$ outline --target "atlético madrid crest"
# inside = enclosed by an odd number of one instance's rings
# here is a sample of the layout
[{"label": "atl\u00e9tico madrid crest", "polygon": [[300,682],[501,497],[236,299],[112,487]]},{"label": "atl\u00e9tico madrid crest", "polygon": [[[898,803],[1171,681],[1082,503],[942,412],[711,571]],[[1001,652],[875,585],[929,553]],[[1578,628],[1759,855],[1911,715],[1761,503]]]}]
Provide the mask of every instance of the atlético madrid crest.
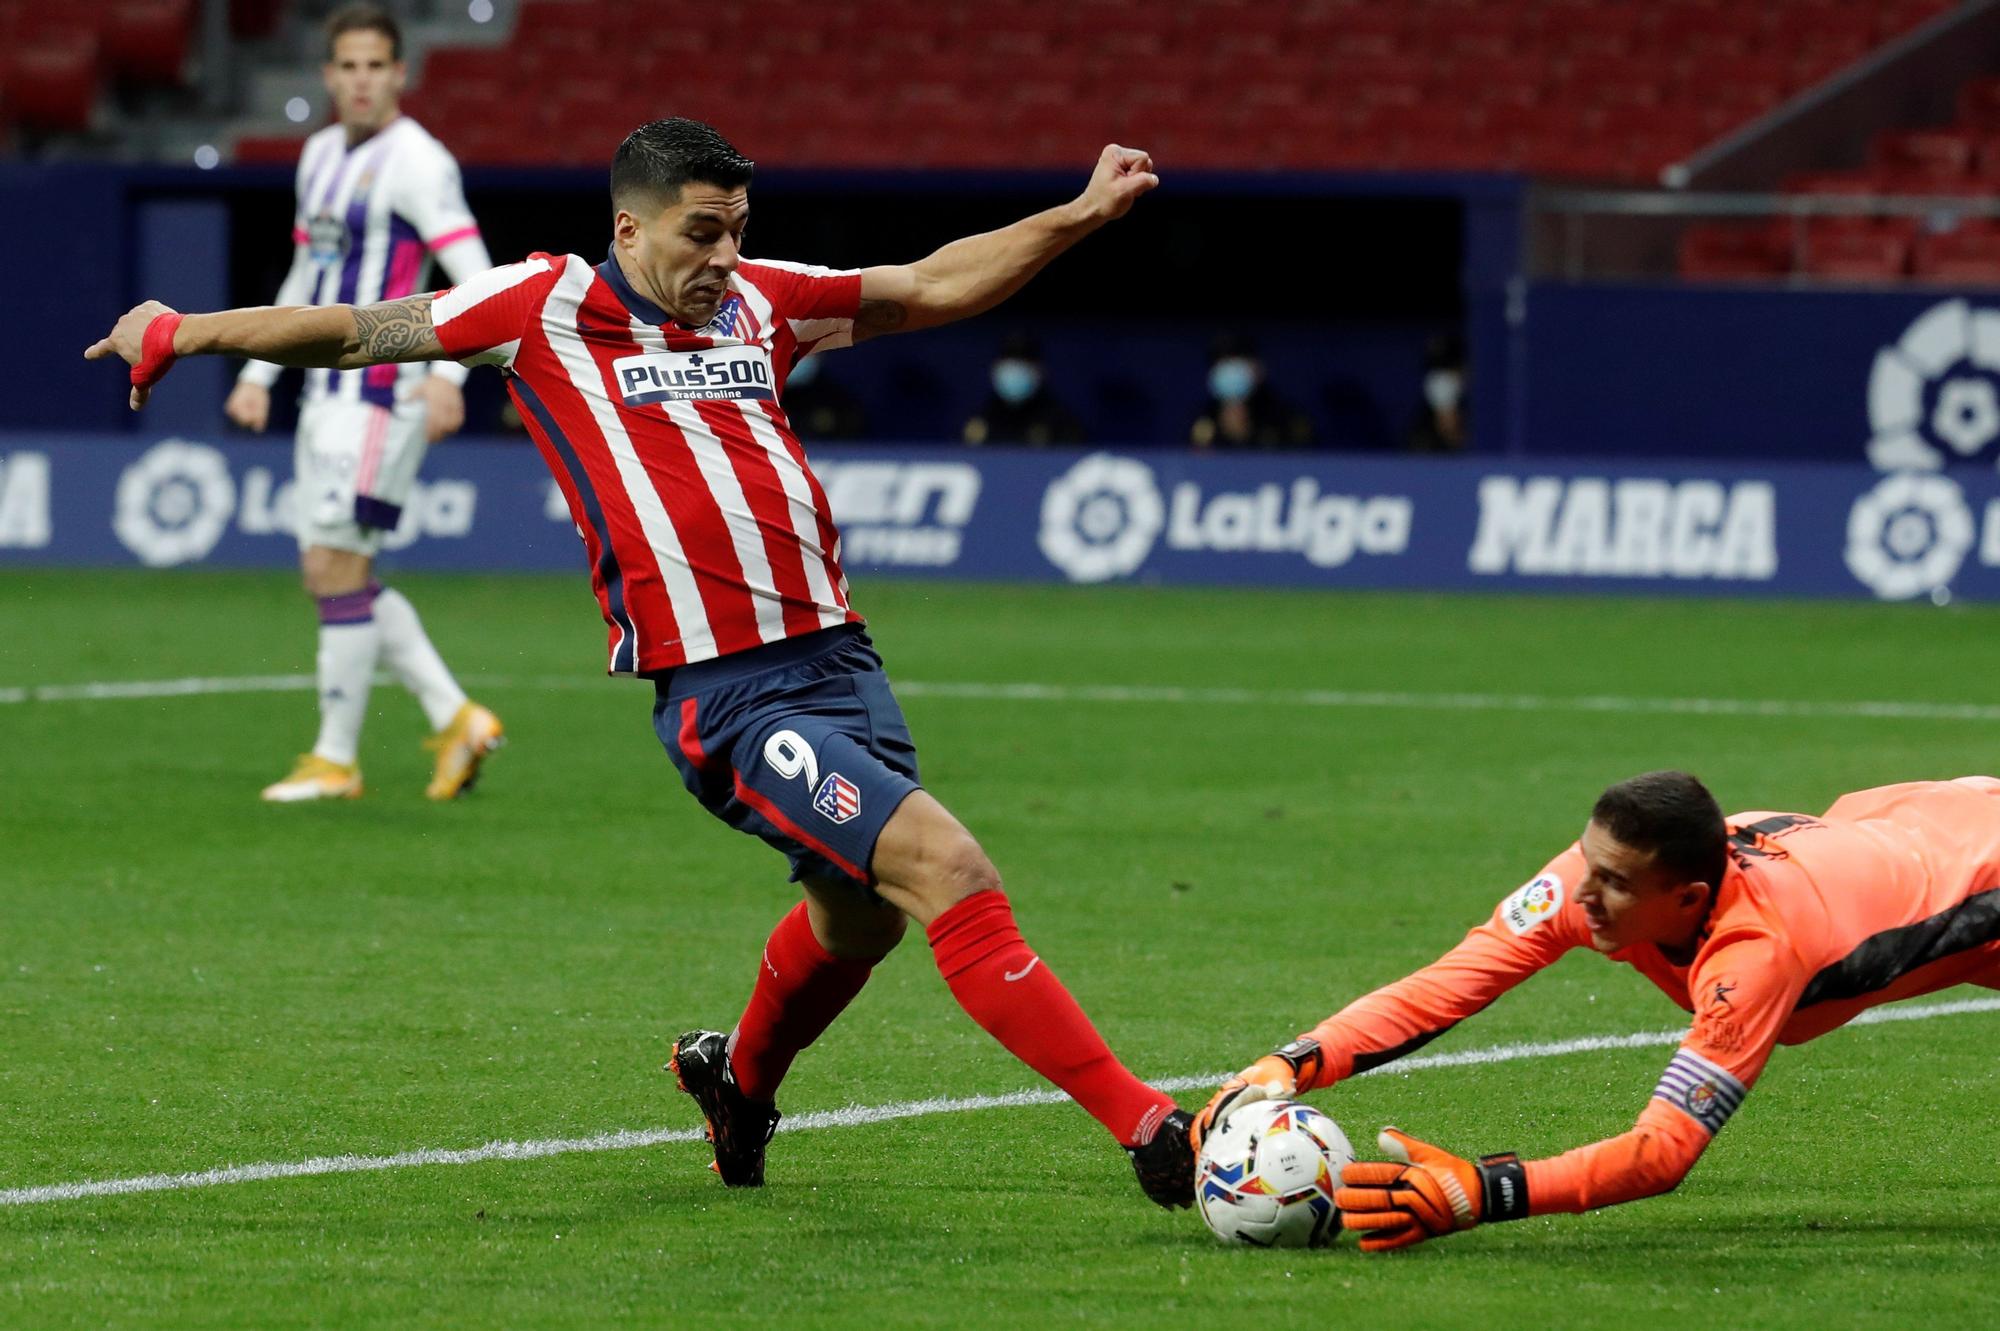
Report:
[{"label": "atl\u00e9tico madrid crest", "polygon": [[828,775],[821,784],[813,800],[815,810],[836,824],[846,823],[860,812],[861,793],[855,784],[836,772]]}]

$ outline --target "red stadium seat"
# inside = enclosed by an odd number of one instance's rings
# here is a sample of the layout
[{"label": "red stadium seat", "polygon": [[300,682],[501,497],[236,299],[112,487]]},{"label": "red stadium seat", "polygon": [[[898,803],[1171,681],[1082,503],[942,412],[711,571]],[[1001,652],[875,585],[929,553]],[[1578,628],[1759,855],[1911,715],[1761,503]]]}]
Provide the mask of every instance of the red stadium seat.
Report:
[{"label": "red stadium seat", "polygon": [[1953,128],[1891,131],[1876,136],[1871,147],[1871,166],[1876,170],[1901,178],[1924,178],[1946,181],[1960,180],[1971,175],[1984,136],[1976,131]]},{"label": "red stadium seat", "polygon": [[16,45],[63,45],[86,40],[94,43],[101,35],[105,20],[104,7],[95,5],[82,5],[15,0],[12,4],[0,6],[0,27]]},{"label": "red stadium seat", "polygon": [[2000,133],[2000,77],[1987,77],[1970,81],[1960,90],[1957,100],[1959,124],[1990,133]]},{"label": "red stadium seat", "polygon": [[1785,56],[1754,52],[1740,57],[1723,56],[1687,65],[1682,72],[1683,86],[1704,96],[1722,99],[1734,106],[1754,101],[1773,104],[1796,87],[1796,74],[1791,60]]},{"label": "red stadium seat", "polygon": [[113,75],[148,84],[171,85],[182,83],[182,68],[187,52],[194,11],[191,0],[120,0],[106,8],[103,32],[103,56]]},{"label": "red stadium seat", "polygon": [[1600,57],[1571,59],[1563,82],[1566,95],[1580,104],[1590,106],[1621,105],[1653,106],[1666,99],[1667,72],[1658,61],[1642,57]]},{"label": "red stadium seat", "polygon": [[241,136],[236,142],[232,158],[237,164],[250,165],[279,164],[294,166],[298,164],[305,140],[303,136]]},{"label": "red stadium seat", "polygon": [[1872,7],[1876,17],[1875,32],[1878,40],[1885,40],[1903,34],[1936,17],[1951,7],[1953,0],[1902,0],[1902,3],[1883,3]]},{"label": "red stadium seat", "polygon": [[1269,165],[1292,169],[1324,168],[1329,161],[1351,164],[1372,158],[1373,146],[1359,143],[1354,121],[1345,108],[1322,99],[1304,103],[1270,119],[1264,130],[1264,147]]},{"label": "red stadium seat", "polygon": [[1815,238],[1862,234],[1896,237],[1906,246],[1914,244],[1920,226],[1916,218],[1904,215],[1829,214],[1803,217],[1799,222],[1808,245]]},{"label": "red stadium seat", "polygon": [[1400,97],[1370,97],[1371,90],[1382,87],[1414,88],[1421,92],[1427,85],[1448,75],[1452,67],[1439,59],[1402,55],[1373,57],[1334,56],[1324,62],[1320,75],[1330,89],[1342,95],[1401,104]]},{"label": "red stadium seat", "polygon": [[1764,19],[1753,6],[1692,6],[1669,9],[1662,13],[1651,29],[1651,49],[1659,55],[1685,62],[1699,62],[1720,58],[1739,58],[1758,50],[1764,36]]},{"label": "red stadium seat", "polygon": [[437,85],[454,85],[473,80],[498,78],[497,71],[505,60],[503,53],[474,48],[446,48],[435,48],[426,54],[418,71],[420,78],[419,86],[427,88]]},{"label": "red stadium seat", "polygon": [[1705,126],[1699,117],[1700,113],[1683,105],[1663,106],[1614,105],[1592,107],[1577,116],[1577,123],[1593,135],[1616,140],[1647,138],[1671,139],[1676,142],[1700,143],[1705,137]]},{"label": "red stadium seat", "polygon": [[1800,271],[1823,279],[1845,281],[1896,281],[1908,272],[1911,243],[1905,229],[1891,226],[1854,227],[1817,225],[1822,219],[1815,219],[1816,224],[1806,227]]},{"label": "red stadium seat", "polygon": [[981,13],[970,20],[960,40],[985,57],[1014,60],[1040,60],[1048,54],[1056,41],[1049,25],[1026,14],[1008,14],[1004,12],[996,14]]},{"label": "red stadium seat", "polygon": [[466,127],[453,134],[452,151],[463,165],[491,165],[523,161],[555,161],[553,154],[545,156],[540,150],[540,144],[503,127],[484,125]]},{"label": "red stadium seat", "polygon": [[1549,24],[1547,29],[1556,47],[1574,56],[1596,57],[1626,55],[1643,45],[1651,17],[1645,5],[1601,4],[1595,6],[1575,8]]},{"label": "red stadium seat", "polygon": [[1801,59],[1821,65],[1842,65],[1860,58],[1878,41],[1872,16],[1868,11],[1841,7],[1828,7],[1811,12],[1795,29],[1787,31],[1790,40],[1787,44]]},{"label": "red stadium seat", "polygon": [[1915,276],[1929,280],[1967,284],[2000,285],[2000,226],[1990,222],[1967,222],[1950,231],[1919,236],[1912,249],[1911,270]]},{"label": "red stadium seat", "polygon": [[[564,136],[577,126],[601,137],[617,104],[631,120],[634,89],[666,109],[725,118],[764,158],[801,164],[1055,166],[1110,134],[1158,145],[1164,161],[1221,168],[1543,168],[1591,178],[1649,181],[1661,166],[1778,104],[1802,76],[1793,55],[1845,60],[1871,39],[1877,9],[1936,12],[1937,0],[1545,0],[1295,0],[1188,0],[1167,7],[1134,0],[1066,0],[1061,5],[969,6],[926,0],[773,0],[703,13],[699,21],[630,23],[628,0],[523,0],[513,37],[497,50],[439,50],[428,55],[411,106],[442,124],[482,123],[467,160],[566,160],[578,151]],[[55,10],[73,27],[96,23],[102,3]],[[174,4],[184,13],[191,0],[107,0],[110,11]],[[592,88],[576,86],[573,71],[579,58],[590,61]],[[547,106],[516,95],[521,88],[551,89]]]},{"label": "red stadium seat", "polygon": [[1405,49],[1404,20],[1393,6],[1372,7],[1343,11],[1320,31],[1307,33],[1305,40],[1321,54],[1364,59],[1394,56]]},{"label": "red stadium seat", "polygon": [[1678,243],[1678,268],[1683,277],[1706,280],[1773,280],[1790,271],[1790,253],[1782,235],[1766,222],[1748,223],[1701,223],[1688,227]]},{"label": "red stadium seat", "polygon": [[37,44],[16,49],[7,81],[7,114],[12,121],[43,131],[73,131],[88,128],[98,89],[98,51],[95,37],[41,38]]},{"label": "red stadium seat", "polygon": [[1536,46],[1542,38],[1541,16],[1533,11],[1517,9],[1505,4],[1473,8],[1441,8],[1426,16],[1430,20],[1423,44],[1425,48],[1447,52],[1460,58],[1481,61],[1507,59]]},{"label": "red stadium seat", "polygon": [[[1075,13],[1076,26],[1069,38],[1074,45],[1112,61],[1136,65],[1160,56],[1167,48],[1167,35],[1153,25],[1141,23],[1096,23],[1094,9],[1086,7]],[[1103,7],[1104,14],[1123,19],[1125,15],[1122,9]]]},{"label": "red stadium seat", "polygon": [[1783,191],[1791,193],[1825,195],[1872,195],[1880,192],[1876,177],[1868,171],[1822,171],[1795,173],[1786,177],[1782,183]]}]

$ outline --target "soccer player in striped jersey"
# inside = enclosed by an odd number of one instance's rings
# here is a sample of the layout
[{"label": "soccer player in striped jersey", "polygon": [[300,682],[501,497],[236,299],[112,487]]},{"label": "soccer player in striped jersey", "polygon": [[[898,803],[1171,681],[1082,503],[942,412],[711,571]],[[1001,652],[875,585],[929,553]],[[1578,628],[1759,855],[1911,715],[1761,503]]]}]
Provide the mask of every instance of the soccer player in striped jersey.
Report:
[{"label": "soccer player in striped jersey", "polygon": [[1355,1001],[1225,1083],[1195,1120],[1195,1144],[1242,1105],[1325,1087],[1418,1049],[1573,949],[1586,947],[1631,966],[1694,1018],[1631,1131],[1551,1158],[1523,1162],[1510,1153],[1465,1160],[1389,1127],[1378,1142],[1397,1162],[1349,1164],[1335,1202],[1368,1251],[1397,1248],[1484,1222],[1591,1209],[1665,1193],[1678,1185],[1759,1078],[1776,1044],[1800,1044],[1845,1024],[1868,1007],[1964,984],[2000,989],[2000,780],[1982,776],[1895,785],[1845,795],[1820,816],[1755,811],[1725,817],[1705,786],[1684,772],[1655,772],[1614,785],[1601,795],[1581,836],[1437,962]]},{"label": "soccer player in striped jersey", "polygon": [[641,126],[620,145],[611,168],[614,238],[604,262],[539,253],[438,294],[356,308],[247,310],[182,316],[153,301],[132,310],[86,354],[130,361],[135,409],[176,355],[224,352],[336,368],[447,358],[497,364],[573,513],[608,630],[608,670],[653,681],[655,728],[687,787],[716,817],[781,849],[804,896],[767,940],[750,1000],[733,1032],[691,1031],[677,1040],[672,1068],[702,1109],[724,1184],[761,1184],[779,1084],[793,1060],[844,1009],[913,920],[923,926],[942,977],[964,1010],[1007,1049],[1069,1094],[1127,1148],[1145,1193],[1164,1206],[1190,1205],[1194,1178],[1185,1113],[1122,1066],[1044,958],[1024,942],[994,866],[973,836],[919,783],[914,743],[848,591],[829,505],[781,406],[787,376],[800,359],[876,335],[931,327],[987,311],[1159,183],[1144,151],[1107,145],[1078,198],[995,231],[960,239],[913,264],[840,271],[743,257],[753,165],[707,124],[672,118]]},{"label": "soccer player in striped jersey", "polygon": [[[502,741],[502,725],[490,710],[468,700],[429,638],[407,597],[375,581],[373,563],[385,533],[396,526],[428,445],[457,430],[464,419],[462,364],[308,369],[296,440],[292,510],[305,589],[317,602],[320,622],[317,661],[320,727],[315,743],[288,776],[263,790],[265,800],[284,802],[359,797],[363,787],[357,752],[375,669],[381,661],[415,694],[434,732],[426,744],[437,752],[428,797],[449,800],[472,786],[484,758]],[[492,264],[463,196],[457,165],[444,146],[398,109],[405,74],[398,25],[386,9],[358,3],[335,12],[327,22],[328,57],[322,72],[338,121],[308,138],[297,170],[293,262],[276,298],[279,305],[369,304],[424,292],[433,259],[456,281],[487,270]],[[224,406],[230,421],[255,433],[265,430],[279,364],[251,359]]]}]

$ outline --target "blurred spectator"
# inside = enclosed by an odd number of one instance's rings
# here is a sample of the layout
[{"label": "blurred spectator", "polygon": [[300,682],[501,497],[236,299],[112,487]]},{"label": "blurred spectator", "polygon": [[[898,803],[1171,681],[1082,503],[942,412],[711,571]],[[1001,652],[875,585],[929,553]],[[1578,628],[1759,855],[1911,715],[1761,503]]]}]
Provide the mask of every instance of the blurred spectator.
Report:
[{"label": "blurred spectator", "polygon": [[1468,438],[1469,402],[1466,390],[1466,359],[1463,338],[1455,333],[1442,333],[1432,336],[1426,348],[1421,404],[1407,437],[1407,448],[1414,452],[1456,452],[1465,449]]},{"label": "blurred spectator", "polygon": [[1190,441],[1198,448],[1229,449],[1275,449],[1308,447],[1313,441],[1313,426],[1310,418],[1281,399],[1267,382],[1265,368],[1251,339],[1234,334],[1218,338],[1212,346],[1207,382],[1210,401],[1190,429]]},{"label": "blurred spectator", "polygon": [[822,373],[823,356],[811,354],[793,366],[786,381],[782,398],[784,411],[803,439],[817,441],[852,440],[862,438],[867,434],[866,414],[861,402],[849,389]]},{"label": "blurred spectator", "polygon": [[963,427],[963,439],[967,444],[1010,443],[1040,446],[1081,443],[1085,436],[1080,420],[1048,391],[1038,344],[1027,335],[1017,333],[1006,338],[990,368],[991,391],[983,407]]}]

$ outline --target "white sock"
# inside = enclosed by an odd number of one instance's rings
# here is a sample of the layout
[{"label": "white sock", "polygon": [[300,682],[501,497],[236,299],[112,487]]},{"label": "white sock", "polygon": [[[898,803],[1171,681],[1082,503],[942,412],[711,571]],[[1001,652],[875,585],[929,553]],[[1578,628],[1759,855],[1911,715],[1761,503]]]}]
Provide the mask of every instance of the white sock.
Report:
[{"label": "white sock", "polygon": [[451,722],[467,698],[425,632],[420,619],[410,602],[397,590],[384,588],[378,592],[374,604],[375,619],[381,630],[382,654],[389,668],[419,701],[434,732],[444,730]]},{"label": "white sock", "polygon": [[322,725],[312,752],[330,761],[348,765],[355,763],[372,680],[382,642],[380,627],[369,609],[375,593],[372,586],[359,592],[319,599],[321,621],[317,659],[317,675]]}]

